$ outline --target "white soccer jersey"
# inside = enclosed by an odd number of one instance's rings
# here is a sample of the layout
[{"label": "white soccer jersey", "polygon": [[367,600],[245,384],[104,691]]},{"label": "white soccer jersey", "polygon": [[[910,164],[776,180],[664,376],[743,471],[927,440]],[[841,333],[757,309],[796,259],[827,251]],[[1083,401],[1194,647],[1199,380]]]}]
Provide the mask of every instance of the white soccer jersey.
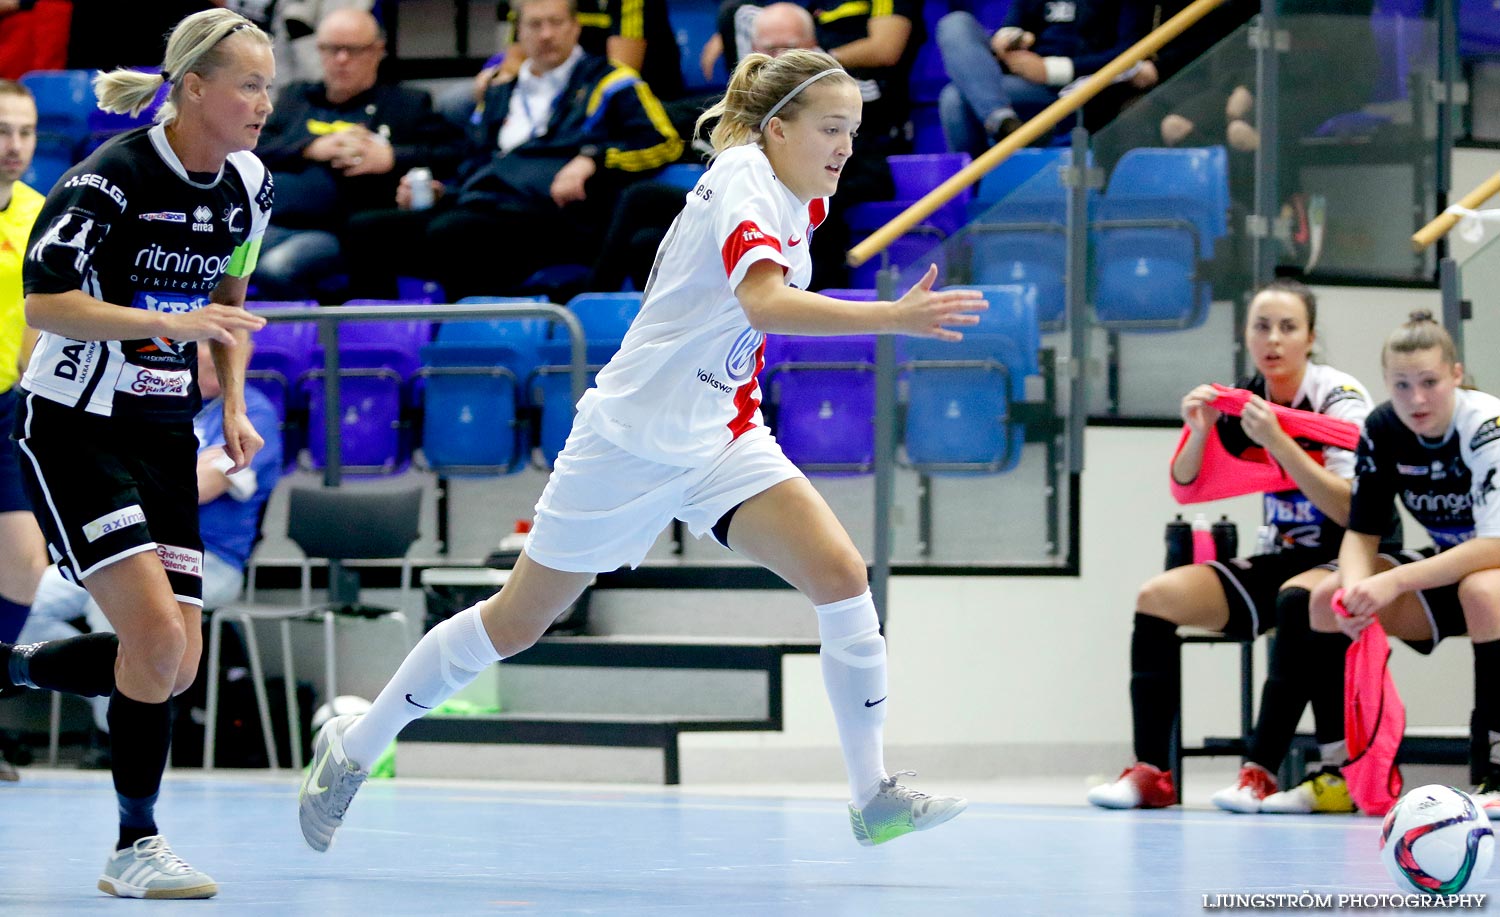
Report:
[{"label": "white soccer jersey", "polygon": [[762,149],[747,144],[723,152],[691,192],[657,254],[640,313],[626,335],[620,349],[579,403],[580,416],[598,433],[624,450],[659,463],[690,467],[704,466],[739,435],[762,423],[757,375],[763,365],[764,334],[752,328],[734,292],[752,264],[767,259],[783,267],[788,285],[805,290],[811,278],[810,236],[828,214],[825,197],[804,204],[777,179]]}]

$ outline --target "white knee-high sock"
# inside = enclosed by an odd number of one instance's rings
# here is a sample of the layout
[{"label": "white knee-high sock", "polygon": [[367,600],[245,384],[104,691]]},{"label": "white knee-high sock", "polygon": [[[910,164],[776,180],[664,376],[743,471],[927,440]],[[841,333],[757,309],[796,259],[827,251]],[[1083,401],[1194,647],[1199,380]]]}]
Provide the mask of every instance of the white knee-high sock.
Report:
[{"label": "white knee-high sock", "polygon": [[485,632],[478,604],[454,615],[428,632],[411,652],[365,714],[350,725],[343,737],[344,754],[361,767],[367,768],[395,738],[404,726],[438,705],[475,679],[483,669],[502,659]]},{"label": "white knee-high sock", "polygon": [[872,596],[868,590],[856,597],[816,607],[821,642],[820,659],[825,686],[835,717],[848,777],[852,801],[861,808],[873,798],[880,782],[887,777],[883,761],[883,725],[886,719],[887,673],[887,654]]}]

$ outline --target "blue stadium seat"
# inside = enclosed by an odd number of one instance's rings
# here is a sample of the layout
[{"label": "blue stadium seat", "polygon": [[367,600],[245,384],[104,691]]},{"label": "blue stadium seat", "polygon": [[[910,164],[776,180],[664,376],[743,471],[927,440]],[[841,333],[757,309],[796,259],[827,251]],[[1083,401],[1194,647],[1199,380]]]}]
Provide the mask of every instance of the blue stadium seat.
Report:
[{"label": "blue stadium seat", "polygon": [[55,134],[67,136],[76,148],[88,138],[90,114],[96,110],[96,99],[92,86],[92,70],[61,70],[56,71],[33,71],[22,76],[20,82],[31,91],[35,99],[38,112],[38,135]]},{"label": "blue stadium seat", "polygon": [[1071,152],[1064,149],[1028,149],[1019,151],[981,181],[976,199],[968,205],[975,218],[969,228],[972,281],[977,284],[1030,284],[1036,287],[1038,320],[1043,328],[1054,329],[1062,325],[1065,309],[1065,282],[1067,198],[1058,170],[1071,163]]},{"label": "blue stadium seat", "polygon": [[1458,0],[1458,24],[1460,55],[1466,59],[1489,59],[1500,57],[1500,7],[1492,0]]},{"label": "blue stadium seat", "polygon": [[1019,462],[1026,435],[1025,424],[1016,417],[1012,407],[1025,399],[1025,377],[1040,373],[1040,330],[1036,313],[1036,290],[1029,285],[976,286],[984,292],[989,305],[977,326],[965,330],[963,341],[957,343],[915,338],[898,339],[898,360],[907,395],[904,407],[904,464],[930,474],[992,474],[1011,470]]},{"label": "blue stadium seat", "polygon": [[[550,340],[543,345],[541,363],[533,375],[529,386],[531,402],[540,412],[538,424],[538,441],[544,464],[550,468],[565,442],[572,425],[575,405],[571,387],[571,343],[562,328],[554,328]],[[568,305],[582,325],[586,343],[587,384],[592,385],[599,371],[618,350],[627,330],[640,308],[642,294],[635,292],[585,293],[573,298]]]},{"label": "blue stadium seat", "polygon": [[423,457],[426,466],[442,475],[462,475],[508,473],[524,468],[531,441],[523,382],[535,371],[550,322],[539,319],[503,320],[443,323],[435,342],[423,347],[421,375],[424,380]]},{"label": "blue stadium seat", "polygon": [[911,108],[909,120],[913,131],[912,148],[914,153],[935,153],[948,152],[946,139],[943,133],[939,111],[935,103],[914,103]]},{"label": "blue stadium seat", "polygon": [[48,192],[62,174],[83,158],[90,134],[89,117],[96,107],[96,99],[91,84],[92,72],[85,70],[63,70],[59,71],[35,71],[25,74],[20,81],[35,97],[38,112],[37,145],[32,164],[21,180],[43,193]]},{"label": "blue stadium seat", "polygon": [[717,31],[717,3],[709,0],[679,0],[670,4],[669,17],[679,48],[685,90],[689,95],[710,93],[722,90],[727,85],[728,77],[722,56],[710,80],[705,80],[700,68],[700,59],[703,46]]},{"label": "blue stadium seat", "polygon": [[[846,216],[853,240],[858,242],[897,216],[913,203],[966,166],[972,160],[967,153],[945,153],[897,155],[888,157],[897,200],[860,204],[850,208]],[[903,270],[926,258],[936,245],[962,227],[970,191],[966,189],[891,245],[888,250],[890,263]],[[873,287],[882,259],[876,258],[851,271],[850,282],[858,287]],[[940,251],[937,256],[940,261],[945,256]]]},{"label": "blue stadium seat", "polygon": [[[246,373],[245,384],[259,389],[275,408],[282,423],[283,465],[285,469],[293,468],[307,439],[306,420],[307,402],[299,380],[313,367],[311,360],[317,337],[317,325],[311,322],[272,322],[253,334],[253,347]],[[247,307],[258,314],[293,308],[316,307],[316,301],[299,302],[248,302]]]},{"label": "blue stadium seat", "polygon": [[[805,473],[828,475],[866,474],[873,470],[874,454],[875,378],[875,335],[812,337],[773,335],[767,337],[762,375],[763,405],[770,416],[770,425],[786,456]],[[851,299],[864,292],[873,300],[875,291],[844,291],[830,290],[824,293]]]},{"label": "blue stadium seat", "polygon": [[1114,330],[1162,330],[1195,327],[1206,319],[1211,285],[1198,277],[1198,265],[1213,258],[1215,243],[1227,234],[1229,197],[1225,148],[1217,146],[1192,149],[1135,149],[1126,154],[1116,167],[1099,205],[1096,227],[1094,310],[1099,324]]},{"label": "blue stadium seat", "polygon": [[698,181],[707,170],[706,166],[694,163],[675,163],[664,167],[654,180],[658,182],[680,188],[685,191],[690,190],[695,187]]}]

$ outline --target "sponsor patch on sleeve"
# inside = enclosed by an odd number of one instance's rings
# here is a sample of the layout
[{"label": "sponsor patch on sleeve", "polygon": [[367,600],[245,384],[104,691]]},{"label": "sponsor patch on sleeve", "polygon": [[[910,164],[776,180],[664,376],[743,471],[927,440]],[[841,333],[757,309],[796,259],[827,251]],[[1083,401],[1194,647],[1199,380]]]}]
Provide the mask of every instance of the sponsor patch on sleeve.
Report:
[{"label": "sponsor patch on sleeve", "polygon": [[175,572],[198,577],[202,577],[203,557],[202,551],[164,544],[158,544],[157,553],[165,569],[169,572]]},{"label": "sponsor patch on sleeve", "polygon": [[1476,451],[1483,446],[1500,438],[1500,417],[1485,420],[1476,430],[1469,445],[1470,451]]},{"label": "sponsor patch on sleeve", "polygon": [[1346,385],[1340,385],[1328,392],[1317,412],[1327,414],[1331,406],[1344,401],[1365,401],[1365,395],[1354,386]]},{"label": "sponsor patch on sleeve", "polygon": [[144,523],[146,518],[140,505],[134,504],[117,510],[84,524],[83,531],[88,542],[92,543],[110,534],[138,524]]},{"label": "sponsor patch on sleeve", "polygon": [[747,252],[758,246],[768,246],[778,252],[783,251],[779,240],[765,233],[753,221],[745,220],[735,227],[723,243],[721,250],[722,258],[727,276],[732,276],[736,266]]}]

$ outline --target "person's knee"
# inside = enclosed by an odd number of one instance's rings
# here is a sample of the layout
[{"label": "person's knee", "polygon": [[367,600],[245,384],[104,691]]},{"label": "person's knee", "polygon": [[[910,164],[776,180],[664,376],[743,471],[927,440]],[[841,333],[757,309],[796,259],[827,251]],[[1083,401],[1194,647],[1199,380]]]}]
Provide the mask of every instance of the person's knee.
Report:
[{"label": "person's knee", "polygon": [[938,22],[935,34],[940,49],[946,48],[957,42],[966,41],[977,32],[983,33],[983,28],[972,14],[966,11],[955,11],[944,15]]},{"label": "person's knee", "polygon": [[1495,592],[1497,583],[1496,578],[1470,575],[1458,583],[1458,596],[1468,630],[1472,638],[1483,641],[1500,636],[1500,601]]},{"label": "person's knee", "polygon": [[201,656],[201,646],[189,648],[183,655],[179,664],[171,692],[173,696],[178,696],[186,692],[196,680]]},{"label": "person's knee", "polygon": [[1332,577],[1318,585],[1309,595],[1309,626],[1314,631],[1322,633],[1332,633],[1338,630],[1331,604],[1332,596],[1338,587],[1336,577]]},{"label": "person's knee", "polygon": [[127,627],[119,629],[119,659],[122,666],[155,673],[163,681],[175,682],[188,645],[188,639],[181,615],[175,607],[169,612],[163,611],[144,616]]},{"label": "person's knee", "polygon": [[811,591],[815,602],[821,604],[858,596],[868,589],[869,579],[864,559],[851,547],[838,552],[826,562],[819,564],[815,573]]},{"label": "person's knee", "polygon": [[1170,618],[1170,612],[1176,592],[1172,587],[1170,581],[1163,575],[1157,575],[1146,581],[1138,590],[1135,610],[1139,613],[1162,618]]}]

